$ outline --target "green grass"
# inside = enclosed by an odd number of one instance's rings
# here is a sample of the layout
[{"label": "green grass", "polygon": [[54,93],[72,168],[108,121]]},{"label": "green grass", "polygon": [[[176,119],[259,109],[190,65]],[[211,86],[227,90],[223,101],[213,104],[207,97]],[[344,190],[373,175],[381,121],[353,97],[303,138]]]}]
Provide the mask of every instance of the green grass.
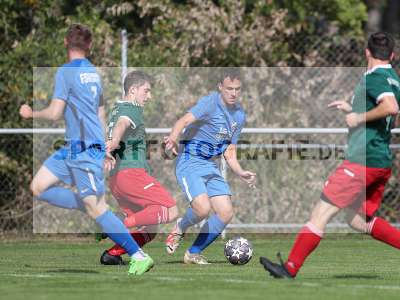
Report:
[{"label": "green grass", "polygon": [[16,241],[2,242],[0,249],[0,298],[32,300],[37,299],[89,299],[93,300],[108,299],[182,299],[186,300],[199,299],[297,299],[364,299],[400,299],[400,252],[366,237],[341,235],[328,237],[323,241],[318,249],[307,262],[296,280],[292,281],[277,280],[268,277],[258,262],[258,256],[263,255],[274,257],[277,250],[282,250],[286,255],[294,237],[277,235],[266,238],[250,238],[254,246],[255,256],[250,263],[244,266],[233,266],[227,263],[223,255],[223,243],[220,239],[204,253],[213,264],[209,266],[182,265],[181,261],[186,244],[172,257],[165,253],[163,243],[157,240],[146,247],[146,251],[155,259],[156,265],[150,272],[140,277],[127,277],[127,266],[102,266],[98,263],[99,255],[112,243],[106,242],[98,244],[89,239],[77,240],[46,240],[42,238],[31,241]]}]

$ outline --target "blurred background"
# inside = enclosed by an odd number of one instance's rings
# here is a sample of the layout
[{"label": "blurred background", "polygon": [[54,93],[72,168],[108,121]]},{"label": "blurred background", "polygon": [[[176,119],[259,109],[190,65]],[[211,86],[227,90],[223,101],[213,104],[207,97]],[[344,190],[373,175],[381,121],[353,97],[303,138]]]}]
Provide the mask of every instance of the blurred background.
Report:
[{"label": "blurred background", "polygon": [[[148,107],[146,113],[148,127],[168,127],[215,83],[209,82],[201,88],[192,90],[190,81],[186,86],[188,93],[175,97],[162,87],[178,88],[184,85],[171,84],[171,80],[182,84],[181,68],[194,67],[280,67],[276,68],[260,68],[261,72],[246,70],[248,87],[244,91],[243,104],[249,115],[247,127],[264,128],[297,127],[343,127],[343,119],[337,114],[324,111],[325,104],[333,97],[349,95],[365,63],[363,54],[367,35],[380,29],[392,33],[400,45],[400,0],[310,0],[174,1],[170,0],[154,1],[37,1],[33,0],[19,1],[3,0],[0,5],[0,129],[32,128],[38,125],[19,119],[18,107],[25,102],[41,107],[50,101],[51,89],[43,89],[34,84],[39,75],[34,67],[55,67],[65,63],[66,57],[63,41],[66,30],[71,23],[79,22],[88,25],[94,32],[94,42],[90,57],[93,63],[104,68],[115,68],[111,80],[114,93],[107,98],[109,106],[116,99],[120,82],[121,52],[122,48],[121,31],[127,30],[127,65],[134,68],[149,68],[149,73],[160,73],[160,67],[168,80],[164,81],[160,77],[157,101]],[[254,161],[247,159],[242,163],[259,171],[259,189],[250,192],[238,183],[233,182],[234,201],[240,209],[233,223],[284,223],[294,218],[288,211],[295,213],[300,223],[305,219],[304,212],[311,202],[299,209],[292,205],[301,202],[305,195],[295,189],[299,186],[317,194],[325,177],[339,161],[331,159],[327,162],[309,161],[296,157],[292,159]],[[51,232],[56,230],[46,227],[51,222],[59,222],[61,211],[41,205],[36,207],[28,188],[36,163],[33,159],[46,155],[53,140],[63,136],[39,136],[2,130],[0,136],[0,234],[32,234],[35,215],[44,215],[49,221],[43,225],[38,218],[36,225]],[[306,135],[289,135],[242,136],[244,140],[254,143],[270,143],[275,140],[344,144],[346,137]],[[380,213],[393,222],[400,222],[397,170],[398,164],[395,160],[395,171],[386,191],[383,208]],[[184,208],[183,196],[176,187],[172,162],[160,163],[154,158],[155,175],[174,193]],[[334,72],[346,75],[347,81],[332,80]],[[52,124],[46,123],[39,127],[62,128],[62,123]],[[294,67],[315,67],[302,71],[295,71]],[[72,217],[71,229],[79,221]],[[399,59],[393,63],[399,72]],[[307,178],[315,180],[304,186]],[[162,135],[150,136],[159,141]],[[257,77],[257,86],[253,81]]]}]

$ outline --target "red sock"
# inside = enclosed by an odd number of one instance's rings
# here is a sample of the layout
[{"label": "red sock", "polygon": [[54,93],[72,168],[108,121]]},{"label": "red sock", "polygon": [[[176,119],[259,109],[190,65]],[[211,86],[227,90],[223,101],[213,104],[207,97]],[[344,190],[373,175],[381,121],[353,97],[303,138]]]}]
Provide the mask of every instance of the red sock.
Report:
[{"label": "red sock", "polygon": [[302,266],[307,257],[315,250],[323,236],[323,232],[322,232],[311,223],[309,222],[303,227],[297,236],[287,261],[285,265],[286,268],[292,276],[296,276],[296,275]]},{"label": "red sock", "polygon": [[388,222],[383,219],[375,217],[373,220],[368,223],[368,227],[367,230],[374,239],[381,241],[398,249],[400,249],[400,230],[399,230],[394,227]]},{"label": "red sock", "polygon": [[147,207],[125,218],[124,222],[127,227],[131,227],[149,225],[154,225],[167,223],[169,218],[168,212],[168,208],[163,206],[157,205],[152,205]]},{"label": "red sock", "polygon": [[[156,233],[150,233],[143,231],[135,231],[131,233],[131,235],[138,244],[140,248],[154,239],[156,235]],[[116,243],[113,247],[107,250],[109,254],[115,256],[119,256],[125,254],[126,254],[126,252],[124,248],[117,244]]]}]

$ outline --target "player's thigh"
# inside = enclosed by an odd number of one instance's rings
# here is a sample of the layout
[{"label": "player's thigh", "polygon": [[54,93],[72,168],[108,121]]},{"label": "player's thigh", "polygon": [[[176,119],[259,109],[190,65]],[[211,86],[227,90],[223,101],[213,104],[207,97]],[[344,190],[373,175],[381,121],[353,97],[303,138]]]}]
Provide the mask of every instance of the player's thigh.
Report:
[{"label": "player's thigh", "polygon": [[366,189],[365,201],[361,204],[359,208],[358,213],[365,217],[367,220],[373,217],[380,207],[382,202],[385,186],[391,175],[391,169],[377,169],[372,172],[372,175],[370,171],[371,167],[367,172],[367,183],[368,185]]},{"label": "player's thigh", "polygon": [[[205,180],[202,175],[195,172],[190,172],[186,171],[184,172],[177,172],[176,176],[178,184],[183,192],[184,192],[188,201],[193,205],[194,200],[198,198],[203,199],[207,196],[207,203],[208,201],[208,195]],[[197,199],[196,202],[200,202]]]},{"label": "player's thigh", "polygon": [[220,195],[218,196],[210,197],[210,201],[212,208],[215,212],[221,219],[224,223],[229,223],[233,216],[234,212],[232,203],[231,198],[231,196],[227,195]]},{"label": "player's thigh", "polygon": [[191,202],[191,206],[195,214],[202,219],[206,218],[209,214],[211,210],[211,205],[210,200],[207,194],[203,193],[204,194],[197,195]]},{"label": "player's thigh", "polygon": [[105,191],[105,181],[103,172],[102,168],[93,165],[93,168],[87,168],[83,169],[74,167],[69,169],[72,174],[73,178],[73,182],[77,189],[78,195],[80,199],[84,199],[88,196],[95,196],[100,199],[104,195]]},{"label": "player's thigh", "polygon": [[50,171],[45,165],[42,165],[38,171],[35,175],[31,183],[30,187],[32,192],[33,192],[34,196],[38,196],[39,195],[44,191],[48,189],[51,186],[59,182],[60,180],[57,176]]},{"label": "player's thigh", "polygon": [[364,196],[366,191],[365,174],[365,167],[363,166],[345,161],[329,176],[326,182],[321,195],[321,199],[337,207],[342,208],[353,206],[360,198]]},{"label": "player's thigh", "polygon": [[322,200],[320,200],[315,206],[311,214],[310,222],[323,232],[325,228],[325,227],[330,220],[342,209],[332,204]]}]

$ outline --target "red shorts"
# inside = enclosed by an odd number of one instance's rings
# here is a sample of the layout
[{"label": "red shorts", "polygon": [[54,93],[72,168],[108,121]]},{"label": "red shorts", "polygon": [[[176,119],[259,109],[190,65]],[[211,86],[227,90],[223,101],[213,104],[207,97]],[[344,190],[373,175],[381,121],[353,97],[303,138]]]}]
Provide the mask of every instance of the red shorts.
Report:
[{"label": "red shorts", "polygon": [[355,210],[368,217],[372,217],[380,207],[383,196],[385,186],[391,175],[391,168],[371,168],[347,161],[344,161],[327,180],[320,199],[327,201],[340,208],[352,207]]},{"label": "red shorts", "polygon": [[116,199],[122,209],[129,215],[131,211],[135,212],[152,205],[158,205],[170,208],[177,204],[170,194],[156,179],[151,176],[143,169],[138,169],[130,168],[128,169],[124,169],[119,171],[110,178],[110,188],[113,195]]}]

